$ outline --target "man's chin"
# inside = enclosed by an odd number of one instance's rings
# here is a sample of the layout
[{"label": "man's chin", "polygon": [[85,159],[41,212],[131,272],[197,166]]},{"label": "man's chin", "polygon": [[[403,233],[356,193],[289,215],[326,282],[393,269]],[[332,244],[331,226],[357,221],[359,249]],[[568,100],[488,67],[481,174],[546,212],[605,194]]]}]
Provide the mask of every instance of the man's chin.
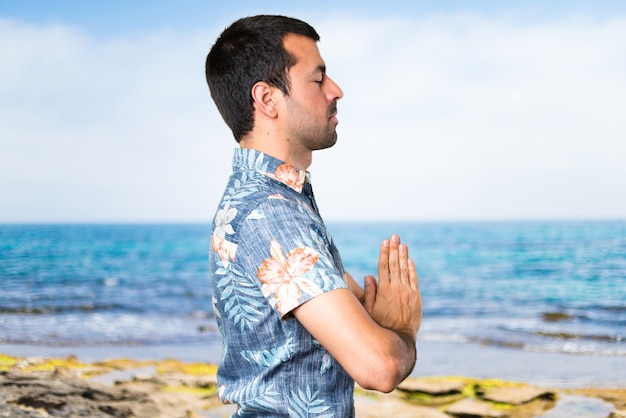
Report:
[{"label": "man's chin", "polygon": [[321,145],[319,149],[325,149],[330,148],[336,144],[337,140],[337,134],[335,133],[334,135],[329,138],[323,143]]}]

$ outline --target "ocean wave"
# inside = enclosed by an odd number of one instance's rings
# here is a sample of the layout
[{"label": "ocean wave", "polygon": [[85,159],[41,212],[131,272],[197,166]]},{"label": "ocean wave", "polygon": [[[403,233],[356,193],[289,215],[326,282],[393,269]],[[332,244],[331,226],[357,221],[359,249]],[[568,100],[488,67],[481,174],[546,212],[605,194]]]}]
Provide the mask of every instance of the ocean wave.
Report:
[{"label": "ocean wave", "polygon": [[619,328],[626,326],[626,308],[619,306],[584,306],[586,307],[567,308],[562,310],[548,311],[543,312],[539,315],[543,321],[547,323],[569,323],[578,322],[592,324],[595,326],[600,326],[604,325]]},{"label": "ocean wave", "polygon": [[424,340],[436,342],[466,343],[472,341],[468,336],[456,333],[427,333],[421,332],[418,336],[418,345],[420,340]]},{"label": "ocean wave", "polygon": [[553,334],[536,332],[531,335],[541,337],[539,340],[529,341],[528,339],[521,337],[517,339],[484,337],[469,337],[468,341],[485,346],[519,349],[526,351],[570,354],[593,355],[622,356],[626,356],[626,346],[620,345],[621,339],[608,336],[602,336],[564,337],[558,333]]},{"label": "ocean wave", "polygon": [[213,333],[208,333],[205,335],[191,336],[175,338],[173,339],[168,337],[158,338],[129,338],[131,337],[113,339],[105,338],[96,338],[90,337],[89,339],[83,338],[29,338],[0,338],[0,344],[25,345],[52,347],[74,347],[78,346],[83,347],[116,346],[146,346],[168,344],[176,345],[177,344],[194,344],[215,339]]},{"label": "ocean wave", "polygon": [[587,316],[579,314],[574,314],[566,312],[560,311],[554,311],[550,312],[544,312],[540,315],[545,322],[560,322],[576,320],[589,319]]},{"label": "ocean wave", "polygon": [[429,324],[421,330],[418,339],[423,341],[442,342],[465,344],[473,344],[485,346],[537,352],[554,352],[570,354],[601,355],[626,355],[626,339],[625,335],[608,333],[604,334],[600,333],[566,332],[561,330],[542,330],[531,327],[489,326],[485,323],[481,324],[474,323],[473,327],[456,326],[454,331],[443,323],[439,323],[439,327],[434,324]]},{"label": "ocean wave", "polygon": [[610,305],[608,306],[602,305],[598,306],[594,308],[598,310],[607,311],[613,313],[626,313],[626,305]]},{"label": "ocean wave", "polygon": [[[516,350],[590,354],[622,355],[626,346],[626,275],[626,222],[614,223],[538,223],[340,224],[330,225],[347,271],[357,278],[375,272],[379,240],[392,230],[399,231],[416,258],[424,301],[424,320],[419,340],[502,347]],[[2,238],[14,248],[0,257],[0,340],[48,345],[97,344],[149,344],[155,341],[200,340],[220,337],[215,329],[206,259],[208,229],[202,225],[44,225],[11,227]]]},{"label": "ocean wave", "polygon": [[144,344],[176,342],[200,341],[220,334],[213,319],[187,315],[175,316],[171,315],[133,314],[118,312],[85,313],[75,312],[62,315],[0,315],[0,342],[18,344],[69,345],[80,344]]},{"label": "ocean wave", "polygon": [[134,310],[121,305],[113,303],[108,304],[93,304],[71,305],[45,306],[23,306],[11,307],[4,306],[0,307],[0,314],[36,315],[53,315],[58,314],[80,312],[84,313],[89,312],[117,311],[122,310],[129,311]]},{"label": "ocean wave", "polygon": [[589,344],[584,342],[567,340],[559,342],[555,341],[544,341],[540,343],[531,343],[527,342],[494,338],[472,337],[457,337],[448,339],[447,338],[424,338],[430,341],[461,343],[470,343],[488,347],[495,347],[521,350],[531,352],[558,353],[564,354],[581,355],[614,356],[626,356],[626,348],[609,346],[605,345]]},{"label": "ocean wave", "polygon": [[592,341],[615,342],[619,343],[626,342],[626,337],[622,335],[605,335],[593,334],[571,333],[566,332],[546,331],[534,331],[530,334],[542,337],[547,337],[556,339],[567,340],[588,340]]},{"label": "ocean wave", "polygon": [[578,344],[571,342],[559,344],[552,344],[540,345],[528,344],[524,346],[524,350],[531,352],[558,353],[577,355],[609,356],[626,356],[626,349],[616,348],[601,348],[595,345]]},{"label": "ocean wave", "polygon": [[67,333],[52,333],[45,335],[22,335],[12,336],[8,335],[0,336],[0,344],[13,344],[36,345],[56,347],[75,346],[94,346],[115,345],[134,346],[164,344],[175,344],[196,343],[204,341],[212,340],[219,337],[219,332],[213,326],[208,325],[204,326],[199,326],[193,331],[183,334],[176,335],[168,334],[156,335],[153,333],[149,335],[146,334],[134,337],[127,333],[124,335],[99,335],[92,333],[89,335],[67,335]]}]

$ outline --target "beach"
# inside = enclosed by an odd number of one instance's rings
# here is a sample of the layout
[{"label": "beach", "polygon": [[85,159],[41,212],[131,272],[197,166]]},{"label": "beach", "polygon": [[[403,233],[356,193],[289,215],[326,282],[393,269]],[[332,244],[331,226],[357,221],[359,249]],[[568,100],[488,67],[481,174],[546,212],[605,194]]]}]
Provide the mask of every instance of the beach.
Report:
[{"label": "beach", "polygon": [[[355,389],[355,403],[358,417],[408,416],[431,418],[470,416],[499,417],[595,418],[622,417],[626,412],[626,379],[623,374],[623,358],[576,356],[561,354],[531,353],[503,348],[470,346],[464,344],[420,343],[419,360],[413,373],[397,390],[387,395]],[[234,406],[221,404],[216,395],[215,373],[220,347],[218,341],[210,346],[147,346],[51,347],[0,344],[0,388],[4,397],[0,402],[0,417],[42,417],[51,412],[56,416],[77,416],[78,411],[93,411],[87,416],[164,417],[226,417],[234,411]],[[490,393],[500,393],[498,402],[481,398]],[[22,391],[32,385],[28,396],[15,390],[18,382]],[[511,398],[511,406],[504,402],[502,396]],[[25,411],[25,415],[16,415],[16,408]],[[50,392],[56,393],[55,401],[50,400]],[[483,415],[461,415],[470,411]],[[91,398],[101,399],[95,404]]]},{"label": "beach", "polygon": [[[418,341],[418,361],[411,375],[415,377],[442,376],[465,376],[483,379],[498,379],[524,382],[530,384],[561,389],[594,387],[603,388],[626,388],[626,359],[620,356],[573,355],[560,353],[536,353],[511,348],[486,346],[475,344],[425,341]],[[53,346],[6,344],[0,344],[0,353],[8,355],[24,357],[42,357],[59,358],[74,356],[85,362],[95,362],[123,358],[139,361],[153,360],[159,361],[171,358],[184,362],[218,363],[221,350],[221,342],[219,338],[213,338],[210,342],[189,344],[68,346]]]}]

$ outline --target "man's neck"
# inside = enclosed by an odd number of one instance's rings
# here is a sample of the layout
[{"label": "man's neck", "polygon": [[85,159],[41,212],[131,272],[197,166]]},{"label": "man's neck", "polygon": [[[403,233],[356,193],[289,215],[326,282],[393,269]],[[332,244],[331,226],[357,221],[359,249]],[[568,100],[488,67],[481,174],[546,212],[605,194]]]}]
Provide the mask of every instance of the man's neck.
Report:
[{"label": "man's neck", "polygon": [[306,171],[312,162],[312,152],[307,150],[308,151],[299,152],[282,144],[280,140],[272,141],[262,141],[254,140],[254,138],[249,137],[241,140],[240,145],[241,148],[245,148],[254,149],[268,155],[278,159],[301,170],[305,170]]}]

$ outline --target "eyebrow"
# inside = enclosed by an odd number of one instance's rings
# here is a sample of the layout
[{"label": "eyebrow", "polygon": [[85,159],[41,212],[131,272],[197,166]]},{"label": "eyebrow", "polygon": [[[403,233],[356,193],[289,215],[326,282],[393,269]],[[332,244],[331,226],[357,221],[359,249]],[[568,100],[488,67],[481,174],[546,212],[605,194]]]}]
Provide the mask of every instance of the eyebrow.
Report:
[{"label": "eyebrow", "polygon": [[315,75],[318,73],[320,73],[324,75],[326,74],[326,66],[324,65],[319,65],[313,70],[311,74],[314,75]]}]

